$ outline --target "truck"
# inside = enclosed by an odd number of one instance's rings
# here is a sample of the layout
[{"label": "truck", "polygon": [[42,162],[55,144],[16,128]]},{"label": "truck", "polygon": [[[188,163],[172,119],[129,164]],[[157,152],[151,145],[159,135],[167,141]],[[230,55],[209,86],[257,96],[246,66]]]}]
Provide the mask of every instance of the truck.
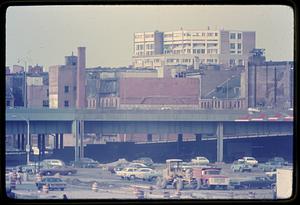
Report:
[{"label": "truck", "polygon": [[193,167],[188,169],[184,172],[182,168],[182,159],[167,159],[166,162],[166,167],[163,171],[163,176],[157,178],[157,184],[158,188],[165,189],[169,185],[171,185],[178,190],[184,189],[185,186],[189,186],[193,189],[213,189],[217,188],[227,189],[229,184],[229,178],[226,176],[220,174],[222,168],[212,167]]}]

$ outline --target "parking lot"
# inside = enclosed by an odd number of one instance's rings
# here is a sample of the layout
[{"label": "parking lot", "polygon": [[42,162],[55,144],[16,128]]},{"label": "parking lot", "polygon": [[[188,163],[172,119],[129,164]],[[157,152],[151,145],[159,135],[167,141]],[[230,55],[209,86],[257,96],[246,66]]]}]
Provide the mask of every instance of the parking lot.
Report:
[{"label": "parking lot", "polygon": [[[37,190],[35,183],[35,176],[33,175],[29,176],[28,181],[23,181],[22,184],[17,184],[15,192],[17,198],[52,199],[62,199],[64,193],[70,199],[138,199],[137,190],[144,192],[143,193],[143,198],[148,199],[170,199],[174,198],[187,199],[273,199],[273,192],[271,188],[257,189],[234,189],[230,187],[226,190],[195,190],[187,187],[179,192],[171,186],[169,186],[165,189],[158,188],[155,181],[150,182],[141,180],[131,180],[123,179],[102,168],[77,168],[77,173],[70,176],[59,176],[67,185],[65,191],[50,191],[46,193],[42,190]],[[228,176],[232,180],[246,179],[250,177],[261,176],[265,176],[265,173],[256,167],[250,172],[233,172],[230,168],[231,164],[217,164],[215,165],[222,168],[221,174]],[[161,173],[164,166],[164,164],[155,164],[155,170]],[[92,190],[92,186],[97,182],[97,187]],[[9,181],[7,181],[7,186],[10,186]]]}]

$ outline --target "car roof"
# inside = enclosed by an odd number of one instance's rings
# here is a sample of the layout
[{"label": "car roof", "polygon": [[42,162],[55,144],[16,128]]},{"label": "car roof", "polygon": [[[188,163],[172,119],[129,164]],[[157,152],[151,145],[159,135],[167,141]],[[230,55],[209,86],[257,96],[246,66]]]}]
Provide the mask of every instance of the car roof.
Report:
[{"label": "car roof", "polygon": [[184,160],[178,159],[167,159],[166,162],[182,162]]}]

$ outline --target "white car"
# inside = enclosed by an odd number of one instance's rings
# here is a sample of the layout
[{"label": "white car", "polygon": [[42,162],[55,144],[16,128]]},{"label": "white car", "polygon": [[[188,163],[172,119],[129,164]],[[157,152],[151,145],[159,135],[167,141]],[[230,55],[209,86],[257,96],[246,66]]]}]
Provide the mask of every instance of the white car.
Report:
[{"label": "white car", "polygon": [[154,181],[159,175],[159,173],[154,170],[150,168],[139,168],[134,174],[135,178],[141,179],[143,180]]},{"label": "white car", "polygon": [[201,156],[200,156],[196,157],[196,158],[191,160],[192,163],[194,164],[198,164],[205,165],[209,164],[209,160],[205,157]]},{"label": "white car", "polygon": [[245,162],[246,163],[251,165],[255,167],[256,166],[258,165],[258,161],[253,157],[243,157],[243,159]]},{"label": "white car", "polygon": [[54,167],[64,167],[65,165],[65,164],[62,160],[56,159],[46,159],[42,161],[41,164],[42,167],[47,167],[45,168]]}]

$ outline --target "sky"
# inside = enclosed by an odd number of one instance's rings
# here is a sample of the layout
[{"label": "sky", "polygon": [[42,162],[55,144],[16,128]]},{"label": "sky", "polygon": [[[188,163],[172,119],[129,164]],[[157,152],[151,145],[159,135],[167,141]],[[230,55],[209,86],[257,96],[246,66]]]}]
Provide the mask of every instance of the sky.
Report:
[{"label": "sky", "polygon": [[117,67],[130,65],[133,52],[133,32],[156,31],[170,31],[183,29],[188,30],[198,30],[205,29],[209,26],[211,30],[215,29],[256,31],[256,48],[265,48],[266,60],[278,61],[293,60],[294,42],[294,14],[292,8],[278,5],[240,6],[179,5],[175,6],[169,5],[120,5],[109,6],[20,6],[8,7],[6,15],[6,65],[11,66],[17,64],[24,66],[39,64],[47,68],[52,65],[59,65],[64,64],[64,57],[72,54],[77,55],[77,47],[86,46],[86,67]]}]

